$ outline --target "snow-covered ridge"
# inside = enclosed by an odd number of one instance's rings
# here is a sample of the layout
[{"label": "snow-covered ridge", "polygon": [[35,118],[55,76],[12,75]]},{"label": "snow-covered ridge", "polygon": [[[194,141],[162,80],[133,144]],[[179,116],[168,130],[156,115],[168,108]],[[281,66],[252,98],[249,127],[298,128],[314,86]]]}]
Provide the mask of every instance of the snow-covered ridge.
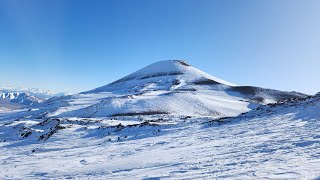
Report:
[{"label": "snow-covered ridge", "polygon": [[2,92],[1,94],[0,92],[0,102],[3,101],[7,101],[11,103],[15,103],[23,105],[31,105],[39,103],[44,101],[46,99],[39,98],[28,94],[24,92],[10,92],[4,93],[6,92]]},{"label": "snow-covered ridge", "polygon": [[48,91],[40,89],[35,88],[27,89],[29,88],[24,88],[4,87],[0,87],[0,106],[2,109],[2,111],[8,110],[12,110],[22,108],[29,106],[35,105],[45,101],[46,100],[52,97],[66,95],[63,93],[56,93],[52,91]]},{"label": "snow-covered ridge", "polygon": [[46,90],[37,88],[28,88],[18,87],[20,88],[12,87],[0,87],[0,92],[3,93],[25,93],[32,96],[35,96],[41,99],[46,99],[57,96],[63,96],[68,94],[69,93],[61,92],[55,92],[50,90]]}]

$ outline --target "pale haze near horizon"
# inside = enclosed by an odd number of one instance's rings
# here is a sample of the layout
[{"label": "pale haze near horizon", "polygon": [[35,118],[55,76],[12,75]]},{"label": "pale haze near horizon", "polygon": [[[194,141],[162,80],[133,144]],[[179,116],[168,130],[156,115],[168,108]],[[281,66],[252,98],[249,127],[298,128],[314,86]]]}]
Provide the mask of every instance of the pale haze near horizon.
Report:
[{"label": "pale haze near horizon", "polygon": [[239,85],[250,85],[289,91],[297,91],[310,94],[320,91],[319,77],[320,33],[320,1],[209,1],[183,0],[171,1],[167,0],[159,1],[71,1],[42,1],[38,0],[22,1],[0,1],[0,61],[1,65],[0,86],[20,86],[32,88],[40,88],[58,91],[79,92],[89,90],[107,84],[154,62],[169,59],[185,59],[193,66],[214,76]]}]

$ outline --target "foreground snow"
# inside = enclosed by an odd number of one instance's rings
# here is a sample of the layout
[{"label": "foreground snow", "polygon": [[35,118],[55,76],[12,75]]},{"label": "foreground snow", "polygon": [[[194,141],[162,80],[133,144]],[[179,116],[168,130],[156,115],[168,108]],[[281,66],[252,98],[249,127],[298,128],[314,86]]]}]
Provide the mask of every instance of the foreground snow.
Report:
[{"label": "foreground snow", "polygon": [[[183,179],[188,178],[193,179],[202,178],[211,179],[215,178],[238,179],[276,178],[281,179],[311,179],[320,177],[320,102],[319,98],[312,98],[301,101],[263,107],[240,116],[220,122],[194,118],[187,119],[172,118],[170,122],[165,119],[156,123],[129,127],[125,125],[136,124],[140,120],[131,118],[118,120],[104,119],[91,119],[91,123],[78,123],[82,122],[89,122],[90,119],[82,119],[72,118],[62,124],[66,128],[60,130],[45,142],[37,140],[33,137],[20,140],[10,140],[0,143],[0,178],[32,179],[36,178],[41,179],[46,178],[107,179]],[[122,126],[108,128],[121,122]],[[33,122],[29,119],[29,124]]]}]

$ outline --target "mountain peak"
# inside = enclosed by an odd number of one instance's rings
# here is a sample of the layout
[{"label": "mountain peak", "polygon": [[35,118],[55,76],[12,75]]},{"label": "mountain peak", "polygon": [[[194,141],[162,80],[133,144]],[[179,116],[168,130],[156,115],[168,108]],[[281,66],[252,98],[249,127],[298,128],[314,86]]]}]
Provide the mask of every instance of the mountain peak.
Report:
[{"label": "mountain peak", "polygon": [[131,77],[136,76],[136,78],[145,78],[145,76],[167,75],[176,74],[183,74],[187,72],[191,67],[186,61],[178,60],[166,60],[162,61],[159,61],[151,64],[129,75]]},{"label": "mountain peak", "polygon": [[197,82],[210,82],[211,85],[217,85],[236,86],[233,84],[228,82],[210,75],[200,70],[193,67],[187,62],[183,60],[163,60],[151,64],[139,70],[105,86],[100,87],[96,89],[82,93],[97,93],[102,92],[125,91],[138,91],[145,90],[151,88],[145,88],[148,87],[159,88],[159,90],[167,90],[177,86],[176,82],[179,82],[180,86],[185,85],[200,84]]},{"label": "mountain peak", "polygon": [[169,65],[169,64],[173,65],[177,65],[188,66],[186,67],[191,66],[187,61],[183,60],[161,60],[163,61],[158,61],[150,65],[162,65],[166,64]]}]

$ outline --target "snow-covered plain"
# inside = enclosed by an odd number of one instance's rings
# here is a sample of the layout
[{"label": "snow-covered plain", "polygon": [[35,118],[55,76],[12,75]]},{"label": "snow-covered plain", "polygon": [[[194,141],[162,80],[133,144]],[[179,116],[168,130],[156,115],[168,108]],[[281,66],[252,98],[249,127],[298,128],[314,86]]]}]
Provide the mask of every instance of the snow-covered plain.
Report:
[{"label": "snow-covered plain", "polygon": [[[226,179],[315,179],[320,177],[320,97],[314,97],[308,99],[274,105],[264,106],[234,118],[229,118],[218,121],[207,118],[200,119],[186,118],[168,118],[164,115],[126,119],[113,120],[109,119],[78,119],[74,118],[61,120],[61,126],[66,127],[60,130],[46,141],[39,141],[33,138],[26,138],[19,141],[9,139],[5,142],[0,142],[0,179],[44,179],[48,178],[93,179]],[[34,124],[38,122],[21,120],[10,126],[17,127],[17,123],[26,124]],[[159,118],[163,119],[153,124],[151,120]],[[1,132],[10,127],[1,125]],[[137,123],[141,125],[135,126],[129,126]],[[150,119],[150,123],[142,123]],[[123,125],[113,126],[121,122]],[[0,136],[2,139],[9,136]]]}]

